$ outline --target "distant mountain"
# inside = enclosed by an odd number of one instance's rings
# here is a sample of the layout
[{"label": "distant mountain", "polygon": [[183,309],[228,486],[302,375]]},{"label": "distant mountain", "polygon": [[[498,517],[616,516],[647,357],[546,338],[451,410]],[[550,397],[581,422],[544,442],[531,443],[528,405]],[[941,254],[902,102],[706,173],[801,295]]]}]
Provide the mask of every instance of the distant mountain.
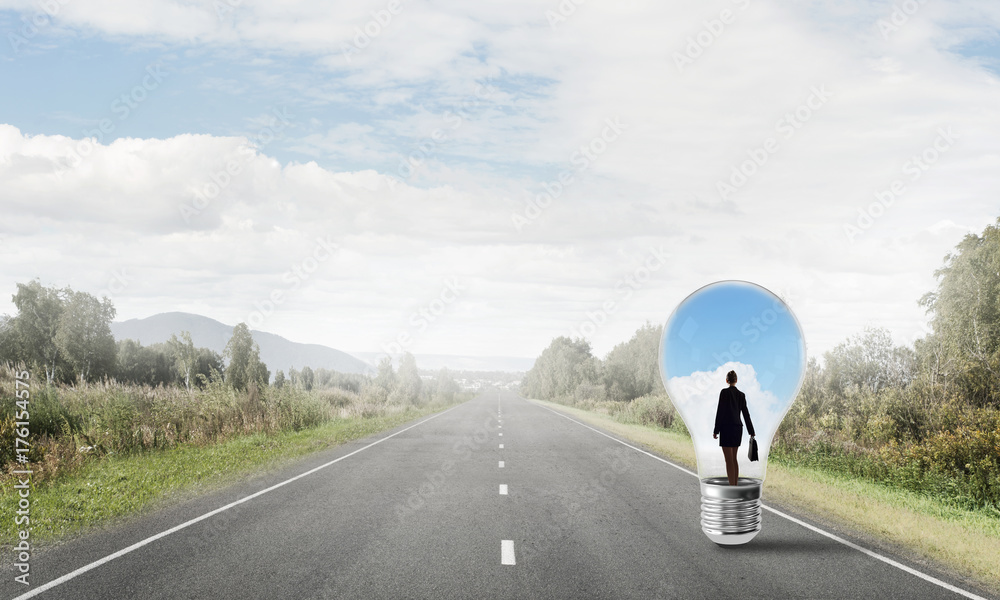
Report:
[{"label": "distant mountain", "polygon": [[[173,333],[179,336],[182,331],[189,331],[195,346],[208,348],[221,354],[230,338],[234,327],[204,316],[180,312],[171,312],[158,314],[142,319],[134,319],[111,323],[111,330],[116,340],[133,339],[145,345],[168,341]],[[296,343],[274,334],[252,330],[252,335],[260,349],[260,357],[273,375],[279,369],[287,373],[293,367],[300,371],[305,365],[314,369],[321,368],[347,373],[368,373],[374,371],[369,364],[344,352],[323,345]]]}]

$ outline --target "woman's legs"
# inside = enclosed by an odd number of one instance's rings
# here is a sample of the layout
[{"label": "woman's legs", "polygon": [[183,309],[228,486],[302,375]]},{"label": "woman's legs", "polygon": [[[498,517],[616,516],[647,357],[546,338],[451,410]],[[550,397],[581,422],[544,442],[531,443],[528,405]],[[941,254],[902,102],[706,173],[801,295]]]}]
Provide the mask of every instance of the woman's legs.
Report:
[{"label": "woman's legs", "polygon": [[738,468],[737,455],[738,447],[722,447],[726,463],[727,474],[730,485],[736,485],[738,477]]}]

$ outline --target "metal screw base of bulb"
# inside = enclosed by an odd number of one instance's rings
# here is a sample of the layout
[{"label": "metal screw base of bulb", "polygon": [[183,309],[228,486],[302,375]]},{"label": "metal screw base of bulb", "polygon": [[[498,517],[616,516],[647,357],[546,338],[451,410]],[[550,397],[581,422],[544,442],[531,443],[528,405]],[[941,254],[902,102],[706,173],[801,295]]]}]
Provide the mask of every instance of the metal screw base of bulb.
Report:
[{"label": "metal screw base of bulb", "polygon": [[702,496],[701,513],[701,522],[704,533],[715,543],[721,545],[738,545],[747,543],[761,531],[761,479],[738,478],[737,485],[731,486],[725,476],[702,479],[700,484]]}]

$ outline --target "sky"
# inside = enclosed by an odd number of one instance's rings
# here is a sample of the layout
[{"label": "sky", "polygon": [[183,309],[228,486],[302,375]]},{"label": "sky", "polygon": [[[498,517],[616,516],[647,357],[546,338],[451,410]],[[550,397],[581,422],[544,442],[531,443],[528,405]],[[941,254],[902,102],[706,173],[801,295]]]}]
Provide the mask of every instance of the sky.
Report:
[{"label": "sky", "polygon": [[[740,476],[764,479],[766,475],[767,458],[773,437],[795,396],[780,396],[761,386],[756,370],[753,365],[735,361],[728,362],[686,375],[673,376],[665,380],[665,386],[691,435],[695,451],[699,476],[703,478],[727,475],[724,455],[719,450],[719,440],[713,437],[715,421],[721,389],[727,387],[726,374],[731,370],[737,371],[738,379],[736,387],[745,394],[748,410],[758,444],[759,461],[740,460]],[[745,418],[740,416],[744,425],[739,458],[744,458],[748,448],[749,438],[749,429],[746,425]]]},{"label": "sky", "polygon": [[646,322],[663,323],[682,299],[709,282],[734,279],[756,282],[784,298],[802,325],[808,354],[817,357],[867,326],[887,327],[897,344],[909,344],[928,330],[918,299],[936,287],[934,272],[964,235],[980,232],[1000,217],[1000,4],[990,0],[615,2],[513,0],[501,3],[399,0],[341,2],[225,0],[0,0],[0,313],[13,314],[15,285],[33,280],[112,298],[119,320],[184,310],[343,350],[535,357],[557,336],[587,337],[600,357]]},{"label": "sky", "polygon": [[[665,388],[693,437],[700,476],[705,477],[725,475],[725,463],[713,433],[720,391],[728,386],[727,375],[731,369],[737,373],[736,387],[745,394],[748,410],[758,440],[761,462],[749,464],[747,476],[763,478],[772,437],[796,395],[801,384],[806,364],[804,333],[791,309],[771,291],[750,282],[731,280],[709,284],[686,297],[671,314],[666,324],[659,351],[660,374]],[[749,430],[744,423],[744,438],[748,440]]]},{"label": "sky", "polygon": [[[788,403],[794,398],[806,367],[804,337],[801,327],[788,307],[770,291],[751,283],[739,281],[726,281],[711,284],[696,291],[682,301],[668,319],[661,342],[659,362],[662,376],[665,380],[692,376],[697,373],[714,373],[720,365],[735,362],[750,368],[754,375],[755,385]],[[719,386],[724,387],[727,370],[708,385],[717,393]]]}]

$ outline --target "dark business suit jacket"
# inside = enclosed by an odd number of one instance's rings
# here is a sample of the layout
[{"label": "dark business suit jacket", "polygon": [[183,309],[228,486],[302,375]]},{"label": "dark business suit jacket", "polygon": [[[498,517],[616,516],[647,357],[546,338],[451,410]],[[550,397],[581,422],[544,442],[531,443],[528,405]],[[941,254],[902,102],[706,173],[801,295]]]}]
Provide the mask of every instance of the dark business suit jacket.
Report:
[{"label": "dark business suit jacket", "polygon": [[733,435],[741,434],[743,424],[740,419],[741,413],[745,421],[747,429],[751,436],[756,436],[747,407],[745,394],[734,386],[721,389],[713,435],[725,432]]}]

